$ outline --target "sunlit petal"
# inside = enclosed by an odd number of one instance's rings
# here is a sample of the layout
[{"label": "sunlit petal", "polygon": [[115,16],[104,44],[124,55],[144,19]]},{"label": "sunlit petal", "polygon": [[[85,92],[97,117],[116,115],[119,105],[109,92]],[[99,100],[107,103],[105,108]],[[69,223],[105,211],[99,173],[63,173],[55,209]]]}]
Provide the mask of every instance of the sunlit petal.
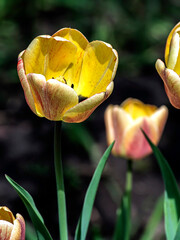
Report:
[{"label": "sunlit petal", "polygon": [[78,94],[79,94],[85,97],[89,97],[93,95],[94,94],[99,93],[106,90],[107,85],[112,81],[112,77],[115,70],[114,70],[117,66],[117,56],[110,45],[100,41],[95,41],[90,43],[89,43],[85,51],[83,61],[82,70],[81,72],[79,85],[77,90]]}]

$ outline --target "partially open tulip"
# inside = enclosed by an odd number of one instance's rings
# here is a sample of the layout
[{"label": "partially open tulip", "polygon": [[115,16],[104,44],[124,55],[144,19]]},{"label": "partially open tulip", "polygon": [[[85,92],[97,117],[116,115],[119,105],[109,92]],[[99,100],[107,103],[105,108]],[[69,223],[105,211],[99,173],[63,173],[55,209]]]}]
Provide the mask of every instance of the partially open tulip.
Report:
[{"label": "partially open tulip", "polygon": [[105,120],[107,139],[108,144],[111,144],[115,139],[115,143],[112,152],[115,155],[135,160],[140,159],[151,153],[151,149],[141,130],[142,128],[144,131],[154,144],[158,144],[166,122],[168,114],[168,109],[164,106],[157,108],[156,106],[148,105],[143,104],[140,100],[134,99],[129,98],[120,105],[109,105],[105,112]]},{"label": "partially open tulip", "polygon": [[10,210],[6,207],[2,206],[0,208],[0,240],[25,240],[25,223],[23,218],[20,214],[16,214],[16,219]]},{"label": "partially open tulip", "polygon": [[164,83],[166,93],[172,105],[177,108],[180,109],[180,76],[179,78],[180,72],[180,21],[172,30],[169,35],[167,39],[165,51],[165,65],[159,58],[156,62],[156,68]]},{"label": "partially open tulip", "polygon": [[67,28],[63,28],[51,36],[47,35],[42,35],[35,38],[27,48],[26,50],[20,53],[18,60],[18,64],[17,68],[19,77],[23,88],[26,100],[29,106],[34,113],[40,117],[44,117],[50,120],[70,122],[81,122],[88,118],[95,109],[99,105],[110,95],[113,89],[113,80],[116,72],[118,61],[118,56],[116,50],[114,50],[110,44],[100,41],[93,41],[89,43],[82,33],[75,29]]}]

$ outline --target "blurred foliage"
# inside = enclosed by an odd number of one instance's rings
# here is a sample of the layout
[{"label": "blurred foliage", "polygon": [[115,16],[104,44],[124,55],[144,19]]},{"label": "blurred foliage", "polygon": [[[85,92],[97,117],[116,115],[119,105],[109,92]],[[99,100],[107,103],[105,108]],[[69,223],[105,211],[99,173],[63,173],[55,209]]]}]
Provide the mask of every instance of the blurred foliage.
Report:
[{"label": "blurred foliage", "polygon": [[165,44],[165,40],[170,30],[178,20],[179,16],[180,4],[178,0],[147,0],[143,1],[135,0],[81,0],[82,1],[66,0],[0,0],[0,59],[1,81],[8,83],[17,81],[15,62],[18,54],[22,50],[28,45],[35,36],[42,34],[52,34],[58,29],[66,26],[76,28],[83,32],[89,40],[98,39],[106,41],[110,43],[118,50],[120,58],[119,65],[119,69],[122,75],[128,75],[132,77],[137,76],[144,71],[150,70],[157,57],[162,57],[162,48]]}]

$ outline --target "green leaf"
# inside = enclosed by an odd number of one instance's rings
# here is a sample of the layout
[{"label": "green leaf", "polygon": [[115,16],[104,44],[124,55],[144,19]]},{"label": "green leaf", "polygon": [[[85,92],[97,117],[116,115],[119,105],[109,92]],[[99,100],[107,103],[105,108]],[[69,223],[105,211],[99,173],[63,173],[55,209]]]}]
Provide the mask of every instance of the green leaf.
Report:
[{"label": "green leaf", "polygon": [[176,233],[174,240],[179,240],[180,238],[180,219],[179,221]]},{"label": "green leaf", "polygon": [[85,240],[89,224],[91,216],[91,214],[95,198],[100,180],[102,173],[106,163],[114,144],[114,141],[107,149],[101,159],[94,173],[88,188],[86,193],[84,201],[83,206],[82,212],[79,220],[77,226],[75,234],[75,240]]},{"label": "green leaf", "polygon": [[167,240],[171,240],[174,239],[179,221],[180,217],[180,194],[178,186],[176,180],[172,171],[168,163],[159,150],[150,140],[144,132],[143,132],[152,149],[160,167],[165,187],[164,209],[165,223],[165,228]]},{"label": "green leaf", "polygon": [[36,230],[38,240],[52,240],[52,238],[49,233],[44,223],[44,221],[37,208],[36,207],[33,199],[29,193],[8,176],[6,174],[6,178],[8,181],[16,191],[26,207],[27,210],[30,216],[34,226]]},{"label": "green leaf", "polygon": [[161,220],[163,215],[163,204],[164,198],[162,195],[157,201],[154,209],[151,215],[147,225],[146,226],[145,230],[141,238],[139,239],[142,240],[152,240],[154,236],[156,229],[157,231],[157,226]]}]

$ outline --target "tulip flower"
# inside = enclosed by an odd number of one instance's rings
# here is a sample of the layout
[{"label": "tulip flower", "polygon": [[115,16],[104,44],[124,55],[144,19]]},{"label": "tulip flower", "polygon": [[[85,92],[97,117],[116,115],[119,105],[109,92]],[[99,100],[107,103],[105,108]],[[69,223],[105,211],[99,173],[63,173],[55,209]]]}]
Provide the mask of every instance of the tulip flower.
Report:
[{"label": "tulip flower", "polygon": [[157,108],[156,106],[143,104],[140,100],[134,99],[129,98],[120,105],[109,105],[105,112],[105,121],[108,145],[110,145],[115,139],[115,143],[112,152],[115,155],[124,157],[128,159],[137,160],[142,158],[146,156],[151,153],[151,149],[141,130],[142,129],[147,135],[153,143],[157,145],[159,141],[165,125],[167,119],[168,113],[168,109],[164,106]]},{"label": "tulip flower", "polygon": [[180,52],[179,54],[180,46],[180,21],[172,30],[169,35],[167,39],[165,51],[165,65],[159,58],[156,62],[156,68],[158,72],[164,83],[166,93],[172,105],[176,108],[180,109],[180,76],[179,78],[180,72]]},{"label": "tulip flower", "polygon": [[25,223],[23,218],[20,214],[16,214],[16,220],[12,213],[7,207],[2,207],[1,205],[0,210],[0,239],[3,240],[25,240]]},{"label": "tulip flower", "polygon": [[118,61],[118,56],[116,50],[114,50],[110,44],[100,41],[93,41],[89,43],[82,33],[75,29],[67,28],[63,28],[51,36],[47,35],[42,35],[35,38],[30,44],[27,49],[19,54],[17,67],[18,73],[24,92],[26,100],[30,108],[37,116],[46,118],[50,120],[58,121],[61,120],[67,122],[81,122],[88,118],[95,109],[99,105],[106,99],[109,97],[113,89],[113,80],[116,72]]}]

